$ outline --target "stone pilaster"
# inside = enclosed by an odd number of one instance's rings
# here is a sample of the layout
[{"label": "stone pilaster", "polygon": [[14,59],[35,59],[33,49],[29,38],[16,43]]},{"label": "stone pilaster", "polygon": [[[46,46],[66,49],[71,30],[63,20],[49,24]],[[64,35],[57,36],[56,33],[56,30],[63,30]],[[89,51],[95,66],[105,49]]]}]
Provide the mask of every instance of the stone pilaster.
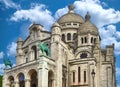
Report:
[{"label": "stone pilaster", "polygon": [[25,82],[25,87],[30,87],[30,79],[26,79]]},{"label": "stone pilaster", "polygon": [[47,62],[45,61],[45,57],[43,56],[40,57],[39,67],[37,68],[39,68],[38,77],[38,87],[48,87],[48,71]]},{"label": "stone pilaster", "polygon": [[19,82],[17,81],[15,81],[15,87],[19,87]]}]

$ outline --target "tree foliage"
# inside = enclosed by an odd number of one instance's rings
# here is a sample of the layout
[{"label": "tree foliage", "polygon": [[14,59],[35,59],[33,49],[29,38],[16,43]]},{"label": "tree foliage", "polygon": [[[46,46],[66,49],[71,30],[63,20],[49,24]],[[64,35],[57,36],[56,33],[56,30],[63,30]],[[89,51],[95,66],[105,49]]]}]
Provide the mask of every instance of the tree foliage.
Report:
[{"label": "tree foliage", "polygon": [[4,76],[0,76],[0,87],[2,87],[2,77]]}]

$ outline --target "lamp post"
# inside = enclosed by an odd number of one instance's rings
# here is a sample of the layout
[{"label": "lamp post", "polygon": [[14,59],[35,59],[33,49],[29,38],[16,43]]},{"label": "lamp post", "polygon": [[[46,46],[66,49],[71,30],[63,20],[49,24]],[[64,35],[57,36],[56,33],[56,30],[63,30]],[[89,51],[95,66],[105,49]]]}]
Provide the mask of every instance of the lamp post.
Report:
[{"label": "lamp post", "polygon": [[94,81],[95,75],[94,68],[91,73],[93,80],[93,87],[94,87]]}]

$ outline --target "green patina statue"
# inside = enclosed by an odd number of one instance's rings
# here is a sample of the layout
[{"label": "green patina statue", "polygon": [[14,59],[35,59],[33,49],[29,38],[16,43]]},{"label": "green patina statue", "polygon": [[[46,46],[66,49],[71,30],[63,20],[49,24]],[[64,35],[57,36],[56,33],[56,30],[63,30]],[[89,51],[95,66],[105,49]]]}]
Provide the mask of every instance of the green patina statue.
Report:
[{"label": "green patina statue", "polygon": [[11,59],[6,58],[5,60],[4,58],[4,62],[6,69],[8,65],[9,66],[12,68],[13,64],[10,60]]},{"label": "green patina statue", "polygon": [[46,42],[42,43],[40,42],[39,41],[38,46],[44,55],[45,52],[47,56],[50,56],[50,51]]}]

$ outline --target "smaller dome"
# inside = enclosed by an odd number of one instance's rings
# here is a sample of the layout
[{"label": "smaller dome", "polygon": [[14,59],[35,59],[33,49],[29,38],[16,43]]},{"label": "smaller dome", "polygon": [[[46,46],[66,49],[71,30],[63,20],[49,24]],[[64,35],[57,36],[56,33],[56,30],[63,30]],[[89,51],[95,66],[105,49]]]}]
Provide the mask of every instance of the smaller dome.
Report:
[{"label": "smaller dome", "polygon": [[95,25],[90,22],[90,16],[88,12],[87,13],[85,17],[85,23],[81,25],[79,29],[78,30],[78,34],[87,34],[88,33],[95,34],[95,35],[99,34],[98,31],[97,27]]},{"label": "smaller dome", "polygon": [[89,21],[86,21],[83,25],[82,24],[78,30],[78,34],[83,34],[88,33],[95,34],[95,35],[99,34],[98,31],[97,27]]},{"label": "smaller dome", "polygon": [[56,22],[51,26],[54,27],[60,27],[60,25]]}]

